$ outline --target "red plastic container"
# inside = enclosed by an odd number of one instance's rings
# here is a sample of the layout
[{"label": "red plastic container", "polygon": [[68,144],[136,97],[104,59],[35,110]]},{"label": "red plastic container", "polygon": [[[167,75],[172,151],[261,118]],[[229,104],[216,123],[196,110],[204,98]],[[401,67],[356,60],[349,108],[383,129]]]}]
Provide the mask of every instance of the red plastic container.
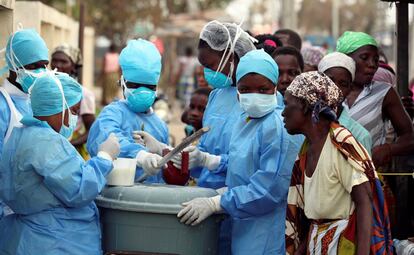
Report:
[{"label": "red plastic container", "polygon": [[[167,164],[167,168],[163,168],[163,178],[164,180],[167,184],[183,186],[188,182],[190,176],[189,171],[189,152],[181,152],[182,156],[182,169],[180,169],[176,168],[170,160]],[[163,155],[166,155],[171,150],[165,149],[163,151]]]}]

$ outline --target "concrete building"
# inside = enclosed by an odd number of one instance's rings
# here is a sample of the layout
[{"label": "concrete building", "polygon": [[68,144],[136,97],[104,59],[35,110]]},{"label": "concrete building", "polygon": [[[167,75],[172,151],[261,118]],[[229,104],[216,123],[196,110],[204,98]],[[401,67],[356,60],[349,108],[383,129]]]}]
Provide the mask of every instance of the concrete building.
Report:
[{"label": "concrete building", "polygon": [[[55,47],[63,43],[67,43],[73,46],[78,46],[79,28],[78,22],[53,8],[37,1],[26,1],[4,0],[0,0],[0,21],[2,25],[0,29],[0,47],[4,48],[10,34],[15,31],[21,26],[24,28],[33,28],[38,31],[46,43],[51,53]],[[92,87],[94,84],[94,29],[86,26],[84,34],[83,75],[82,84],[87,87]],[[4,62],[1,62],[1,66],[4,66]]]}]

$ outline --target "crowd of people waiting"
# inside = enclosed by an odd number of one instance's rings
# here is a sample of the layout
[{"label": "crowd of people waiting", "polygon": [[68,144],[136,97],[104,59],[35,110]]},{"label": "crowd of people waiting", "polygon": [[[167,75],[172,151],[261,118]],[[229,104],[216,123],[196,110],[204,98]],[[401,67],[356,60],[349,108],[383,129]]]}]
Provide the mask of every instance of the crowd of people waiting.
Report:
[{"label": "crowd of people waiting", "polygon": [[[413,97],[401,99],[395,88],[394,70],[380,55],[380,49],[374,37],[362,32],[347,31],[338,39],[335,52],[325,54],[324,50],[316,47],[302,47],[301,37],[292,30],[282,29],[270,34],[253,37],[236,24],[211,21],[205,25],[200,34],[197,55],[204,80],[212,88],[199,88],[189,96],[184,93],[189,103],[183,117],[188,135],[203,127],[211,127],[198,144],[187,147],[192,184],[217,190],[218,196],[194,199],[185,203],[177,216],[182,223],[195,226],[214,213],[223,213],[226,217],[221,223],[218,254],[393,254],[393,237],[404,239],[414,236],[414,207],[407,198],[413,194],[413,178],[405,176],[383,177],[381,173],[412,169],[414,152]],[[121,71],[118,83],[125,99],[115,101],[104,107],[95,120],[95,100],[92,92],[83,87],[76,79],[82,59],[78,50],[67,45],[58,46],[51,55],[51,69],[47,45],[35,30],[23,29],[9,36],[5,54],[9,75],[0,88],[0,202],[0,254],[101,254],[101,234],[98,209],[93,201],[103,188],[116,158],[135,158],[137,163],[136,177],[147,175],[146,183],[164,183],[159,165],[164,149],[170,149],[168,126],[153,111],[162,66],[161,55],[153,43],[143,39],[131,40],[117,57]],[[403,161],[405,169],[396,169],[394,162],[401,157],[412,159]],[[172,160],[176,168],[182,168],[182,159],[180,153]],[[112,77],[119,73],[114,68]],[[398,178],[404,178],[405,187]]]}]

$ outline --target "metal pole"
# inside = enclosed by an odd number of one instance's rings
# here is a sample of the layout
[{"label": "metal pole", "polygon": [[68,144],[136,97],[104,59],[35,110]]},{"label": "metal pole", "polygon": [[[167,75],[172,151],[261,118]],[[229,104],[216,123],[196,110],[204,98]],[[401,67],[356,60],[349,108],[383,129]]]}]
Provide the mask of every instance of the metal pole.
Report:
[{"label": "metal pole", "polygon": [[[80,0],[79,3],[80,10],[79,15],[79,31],[78,42],[78,46],[82,55],[83,57],[84,55],[84,50],[83,52],[84,46],[84,37],[85,19],[85,6],[84,1]],[[82,82],[82,81],[83,73],[82,75],[82,70],[83,69],[79,70],[78,78],[79,82],[83,83]]]},{"label": "metal pole", "polygon": [[396,2],[396,11],[397,33],[397,81],[398,91],[401,96],[408,96],[409,72],[409,29],[408,6],[408,2],[404,1]]},{"label": "metal pole", "polygon": [[339,16],[339,4],[338,0],[333,0],[332,3],[332,35],[336,41],[337,38],[338,40],[339,32],[339,21],[340,23]]}]

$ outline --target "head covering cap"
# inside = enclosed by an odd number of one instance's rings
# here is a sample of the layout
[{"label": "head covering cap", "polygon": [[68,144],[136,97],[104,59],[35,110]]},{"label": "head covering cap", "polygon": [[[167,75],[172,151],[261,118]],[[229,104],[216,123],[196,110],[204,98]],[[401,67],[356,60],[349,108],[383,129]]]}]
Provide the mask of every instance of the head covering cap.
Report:
[{"label": "head covering cap", "polygon": [[37,32],[33,29],[22,29],[14,33],[9,37],[6,48],[5,56],[7,65],[10,70],[16,71],[16,69],[24,66],[30,64],[35,63],[39,61],[48,61],[49,57],[48,54],[48,49],[44,41]]},{"label": "head covering cap", "polygon": [[334,53],[330,53],[324,57],[323,57],[318,66],[318,71],[323,73],[327,70],[334,67],[340,67],[344,68],[350,72],[351,76],[353,81],[355,77],[355,68],[356,70],[355,62],[352,58],[343,53],[337,52],[332,52]]},{"label": "head covering cap", "polygon": [[336,49],[337,51],[345,54],[349,54],[354,52],[360,48],[367,45],[371,45],[377,47],[378,47],[378,45],[375,39],[371,36],[370,35],[363,32],[359,32],[347,31],[337,40],[337,44]]},{"label": "head covering cap", "polygon": [[320,48],[311,46],[310,47],[306,47],[302,48],[301,53],[303,57],[304,63],[309,65],[316,66],[318,65],[321,60],[324,56],[324,54]]},{"label": "head covering cap", "polygon": [[49,116],[63,112],[63,110],[73,106],[82,99],[82,89],[78,83],[72,78],[69,75],[60,73],[56,74],[51,71],[46,71],[43,75],[36,79],[29,91],[33,116]]},{"label": "head covering cap", "polygon": [[161,61],[161,56],[155,45],[151,42],[141,39],[129,41],[127,46],[120,52],[119,62],[122,70],[123,76],[126,80],[135,83],[150,85],[157,85],[159,81],[162,66]]},{"label": "head covering cap", "polygon": [[253,43],[254,39],[238,25],[231,23],[222,23],[216,20],[214,20],[207,23],[203,28],[200,34],[200,39],[204,40],[213,50],[219,51],[223,51],[230,47],[236,54],[239,58],[243,57],[246,53],[256,48]]},{"label": "head covering cap", "polygon": [[83,62],[80,50],[76,47],[71,46],[65,43],[55,48],[52,54],[52,55],[58,52],[61,52],[68,56],[73,63],[78,67],[82,66]]},{"label": "head covering cap", "polygon": [[57,76],[62,85],[66,101],[69,107],[71,107],[75,105],[81,101],[83,97],[82,90],[82,86],[73,78],[67,74],[65,73],[58,73]]},{"label": "head covering cap", "polygon": [[316,124],[319,120],[319,116],[322,114],[331,121],[335,121],[337,118],[336,113],[338,105],[342,102],[342,94],[340,90],[330,78],[324,74],[317,71],[312,71],[303,73],[296,77],[288,87],[286,92],[296,97],[305,101],[312,108],[312,121]]},{"label": "head covering cap", "polygon": [[237,68],[236,74],[236,78],[237,82],[246,75],[250,73],[256,73],[261,75],[269,79],[275,86],[277,83],[279,74],[278,67],[274,59],[262,49],[258,50],[254,50],[247,53],[241,58]]}]

